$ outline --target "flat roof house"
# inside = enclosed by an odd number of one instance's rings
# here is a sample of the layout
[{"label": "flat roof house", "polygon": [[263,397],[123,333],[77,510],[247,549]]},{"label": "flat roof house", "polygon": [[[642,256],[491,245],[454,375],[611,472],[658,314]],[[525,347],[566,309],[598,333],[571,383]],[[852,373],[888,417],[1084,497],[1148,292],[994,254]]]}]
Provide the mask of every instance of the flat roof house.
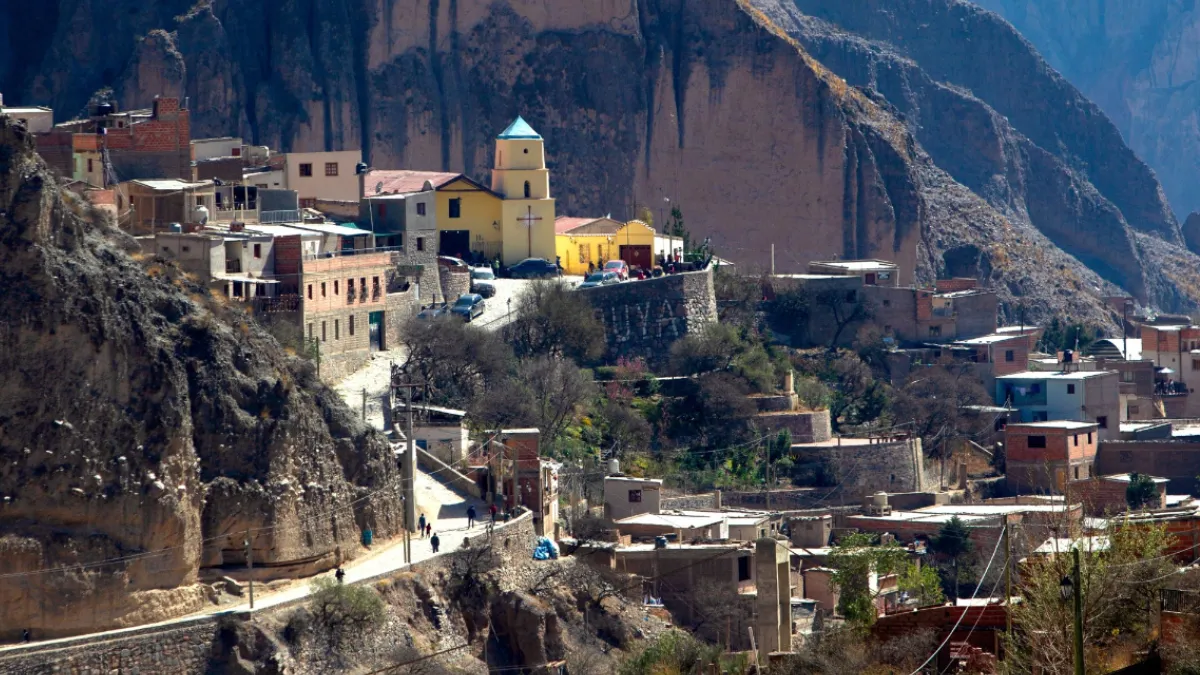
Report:
[{"label": "flat roof house", "polygon": [[1068,483],[1094,477],[1099,427],[1095,423],[1061,420],[1020,424],[1010,424],[1006,429],[1005,441],[1008,485],[1010,492],[1018,494],[1025,492],[1042,492],[1063,493]]},{"label": "flat roof house", "polygon": [[1020,413],[1017,417],[1021,423],[1066,420],[1095,423],[1099,426],[1100,441],[1118,438],[1121,416],[1119,374],[1111,371],[1059,372],[1036,372],[1028,371],[997,377],[995,385],[995,404],[1015,408]]}]

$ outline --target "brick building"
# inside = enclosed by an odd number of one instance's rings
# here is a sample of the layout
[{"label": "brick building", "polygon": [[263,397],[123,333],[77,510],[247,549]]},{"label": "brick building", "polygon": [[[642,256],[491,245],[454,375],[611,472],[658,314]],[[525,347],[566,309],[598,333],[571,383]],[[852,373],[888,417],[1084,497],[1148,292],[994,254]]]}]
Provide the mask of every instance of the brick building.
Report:
[{"label": "brick building", "polygon": [[[323,258],[303,257],[300,265],[301,279],[301,321],[305,337],[319,348],[321,373],[324,379],[336,379],[356,370],[368,360],[371,352],[385,349],[386,275],[391,261],[388,253],[364,253],[357,255],[339,255]],[[281,242],[276,242],[276,270],[281,261]]]},{"label": "brick building", "polygon": [[[1093,516],[1104,516],[1128,511],[1127,489],[1131,481],[1131,474],[1119,474],[1108,476],[1095,476],[1090,479],[1069,482],[1068,488],[1072,500],[1083,504],[1086,514]],[[1165,509],[1167,505],[1167,496],[1166,487],[1169,479],[1157,477],[1148,476],[1155,484],[1157,497],[1155,502],[1144,507],[1153,510]]]},{"label": "brick building", "polygon": [[52,133],[38,136],[38,149],[57,170],[68,176],[74,171],[74,161],[65,157],[64,148],[75,145],[74,139],[66,140],[66,136],[93,136],[92,142],[80,146],[81,151],[93,146],[106,153],[119,180],[154,178],[185,179],[192,176],[192,149],[189,111],[181,106],[178,97],[156,97],[150,109],[119,112],[110,104],[94,106],[88,119],[70,121],[56,125]]},{"label": "brick building", "polygon": [[1159,392],[1169,394],[1164,401],[1171,415],[1183,417],[1200,417],[1200,398],[1195,395],[1197,385],[1200,381],[1200,326],[1190,325],[1142,325],[1141,330],[1141,358],[1153,361],[1156,367],[1156,388]]},{"label": "brick building", "polygon": [[1047,492],[1062,493],[1069,482],[1088,479],[1094,476],[1099,426],[1093,423],[1060,420],[1043,422],[1011,424],[1006,428],[1005,440],[1008,488],[1010,492],[1017,494],[1025,492]]},{"label": "brick building", "polygon": [[520,505],[534,513],[536,532],[546,536],[552,535],[558,519],[559,474],[560,464],[540,455],[540,430],[534,428],[502,430],[488,445],[488,489],[503,496],[504,509],[508,510]]}]

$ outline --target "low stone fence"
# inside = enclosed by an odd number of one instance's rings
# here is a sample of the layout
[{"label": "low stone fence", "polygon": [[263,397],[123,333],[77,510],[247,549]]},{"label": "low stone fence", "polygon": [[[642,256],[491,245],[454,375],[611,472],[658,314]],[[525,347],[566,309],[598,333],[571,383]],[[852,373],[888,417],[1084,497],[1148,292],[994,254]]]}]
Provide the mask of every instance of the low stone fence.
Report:
[{"label": "low stone fence", "polygon": [[721,509],[722,501],[720,491],[706,493],[665,496],[660,498],[660,510],[692,510]]},{"label": "low stone fence", "polygon": [[[75,637],[0,648],[0,673],[7,675],[112,675],[137,674],[206,675],[212,671],[212,659],[221,649],[218,637],[222,620],[243,620],[248,613],[230,612]],[[509,522],[498,524],[493,534],[502,555],[530,559],[537,539],[531,513],[526,511]],[[449,551],[416,563],[355,582],[359,584],[371,584],[400,573],[435,574],[447,571]],[[252,613],[280,616],[307,602],[307,597],[256,610]],[[468,538],[472,544],[485,538],[481,528],[478,536]]]}]

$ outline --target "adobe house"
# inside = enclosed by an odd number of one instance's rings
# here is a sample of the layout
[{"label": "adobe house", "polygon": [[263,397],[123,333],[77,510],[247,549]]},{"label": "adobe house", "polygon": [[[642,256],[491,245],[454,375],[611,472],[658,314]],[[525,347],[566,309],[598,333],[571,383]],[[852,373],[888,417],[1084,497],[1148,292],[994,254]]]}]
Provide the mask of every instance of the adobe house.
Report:
[{"label": "adobe house", "polygon": [[616,475],[604,477],[604,509],[605,517],[615,521],[646,513],[659,513],[663,480]]}]

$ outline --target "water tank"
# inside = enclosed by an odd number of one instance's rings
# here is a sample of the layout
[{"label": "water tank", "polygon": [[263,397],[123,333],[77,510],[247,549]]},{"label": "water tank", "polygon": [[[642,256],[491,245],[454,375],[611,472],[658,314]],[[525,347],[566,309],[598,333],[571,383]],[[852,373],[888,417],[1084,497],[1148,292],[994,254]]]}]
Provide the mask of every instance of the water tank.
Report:
[{"label": "water tank", "polygon": [[179,223],[170,223],[168,227],[168,231],[172,233],[182,233],[182,225]]},{"label": "water tank", "polygon": [[664,536],[656,536],[654,543],[656,549],[663,549],[667,548],[667,538]]},{"label": "water tank", "polygon": [[876,492],[872,497],[873,505],[877,507],[886,507],[888,504],[888,497],[887,493],[883,492]]},{"label": "water tank", "polygon": [[367,164],[363,162],[356,163],[356,175],[360,175],[366,173],[369,168]]},{"label": "water tank", "polygon": [[206,206],[200,205],[194,208],[192,212],[192,222],[198,223],[201,225],[206,225],[209,219],[209,212]]},{"label": "water tank", "polygon": [[608,475],[616,475],[620,474],[619,460],[615,458],[608,460]]}]

